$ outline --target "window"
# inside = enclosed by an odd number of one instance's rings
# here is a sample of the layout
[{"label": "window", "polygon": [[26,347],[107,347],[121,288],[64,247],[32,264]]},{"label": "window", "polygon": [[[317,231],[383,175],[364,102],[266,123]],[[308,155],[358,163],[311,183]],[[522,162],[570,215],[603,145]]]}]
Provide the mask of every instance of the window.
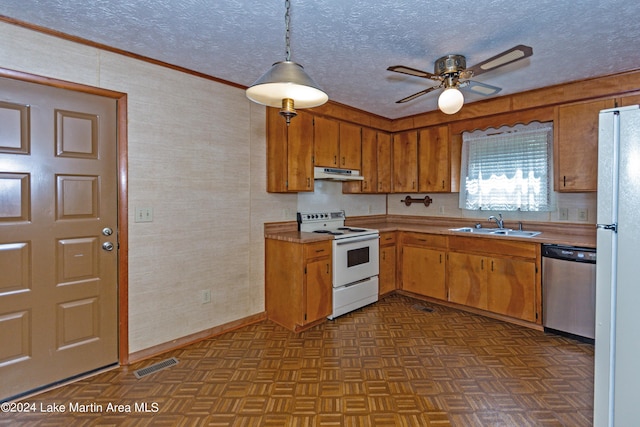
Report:
[{"label": "window", "polygon": [[552,123],[535,123],[463,134],[461,177],[460,208],[470,210],[531,211],[551,211],[552,155],[552,144],[553,130]]}]

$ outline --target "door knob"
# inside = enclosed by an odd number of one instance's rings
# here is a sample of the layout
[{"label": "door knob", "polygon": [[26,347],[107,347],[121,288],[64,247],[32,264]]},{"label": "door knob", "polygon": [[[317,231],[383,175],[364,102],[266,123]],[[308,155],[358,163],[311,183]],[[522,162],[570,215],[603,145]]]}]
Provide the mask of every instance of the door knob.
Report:
[{"label": "door knob", "polygon": [[107,227],[105,227],[104,229],[103,227],[102,234],[105,236],[109,236],[113,234],[113,230],[111,228]]},{"label": "door knob", "polygon": [[114,246],[112,242],[105,242],[102,244],[102,248],[107,251],[112,251],[114,248]]}]

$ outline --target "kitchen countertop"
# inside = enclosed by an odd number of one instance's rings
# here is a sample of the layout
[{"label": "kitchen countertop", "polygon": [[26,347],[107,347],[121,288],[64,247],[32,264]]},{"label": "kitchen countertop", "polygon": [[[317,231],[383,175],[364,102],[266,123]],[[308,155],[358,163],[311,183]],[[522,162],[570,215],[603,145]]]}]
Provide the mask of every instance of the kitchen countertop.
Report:
[{"label": "kitchen countertop", "polygon": [[[594,224],[530,223],[523,222],[523,230],[543,232],[539,235],[532,237],[500,236],[449,231],[450,228],[467,227],[475,225],[475,221],[470,219],[391,216],[380,215],[373,217],[366,216],[347,219],[346,225],[356,226],[377,229],[382,233],[387,232],[401,231],[489,239],[507,239],[535,243],[559,244],[593,248],[596,247],[596,230]],[[289,241],[296,243],[309,243],[334,239],[330,235],[308,232],[298,232],[296,222],[285,222],[265,224],[265,238]],[[505,228],[518,229],[517,223],[513,224],[505,221]]]}]

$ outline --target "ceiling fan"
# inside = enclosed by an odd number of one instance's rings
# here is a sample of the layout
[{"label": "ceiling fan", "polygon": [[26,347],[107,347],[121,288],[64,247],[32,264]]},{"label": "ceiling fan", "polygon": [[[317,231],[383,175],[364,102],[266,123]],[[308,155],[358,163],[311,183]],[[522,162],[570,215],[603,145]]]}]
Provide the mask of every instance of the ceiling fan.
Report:
[{"label": "ceiling fan", "polygon": [[454,114],[460,110],[464,102],[464,97],[458,89],[463,89],[486,96],[494,95],[499,92],[502,88],[470,80],[471,78],[522,59],[532,56],[533,52],[531,47],[523,45],[518,45],[467,69],[466,58],[462,55],[446,55],[435,61],[434,74],[402,65],[389,66],[387,70],[441,82],[436,86],[431,87],[397,101],[395,103],[405,103],[440,88],[445,88],[438,100],[438,108],[446,114]]}]

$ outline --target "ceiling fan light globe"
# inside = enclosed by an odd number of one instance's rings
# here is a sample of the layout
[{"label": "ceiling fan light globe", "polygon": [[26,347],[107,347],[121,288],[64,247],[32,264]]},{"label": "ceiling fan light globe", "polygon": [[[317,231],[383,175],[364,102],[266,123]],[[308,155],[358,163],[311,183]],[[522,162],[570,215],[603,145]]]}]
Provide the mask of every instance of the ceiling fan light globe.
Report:
[{"label": "ceiling fan light globe", "polygon": [[464,103],[464,97],[462,93],[456,88],[446,88],[441,94],[438,99],[438,107],[443,113],[448,114],[454,114],[458,112],[462,107]]},{"label": "ceiling fan light globe", "polygon": [[283,99],[290,99],[294,100],[296,108],[302,109],[315,107],[323,104],[327,102],[328,98],[327,94],[322,90],[312,78],[308,76],[301,65],[291,61],[284,61],[276,63],[246,90],[246,96],[251,100],[260,104],[272,107],[281,107]]}]

